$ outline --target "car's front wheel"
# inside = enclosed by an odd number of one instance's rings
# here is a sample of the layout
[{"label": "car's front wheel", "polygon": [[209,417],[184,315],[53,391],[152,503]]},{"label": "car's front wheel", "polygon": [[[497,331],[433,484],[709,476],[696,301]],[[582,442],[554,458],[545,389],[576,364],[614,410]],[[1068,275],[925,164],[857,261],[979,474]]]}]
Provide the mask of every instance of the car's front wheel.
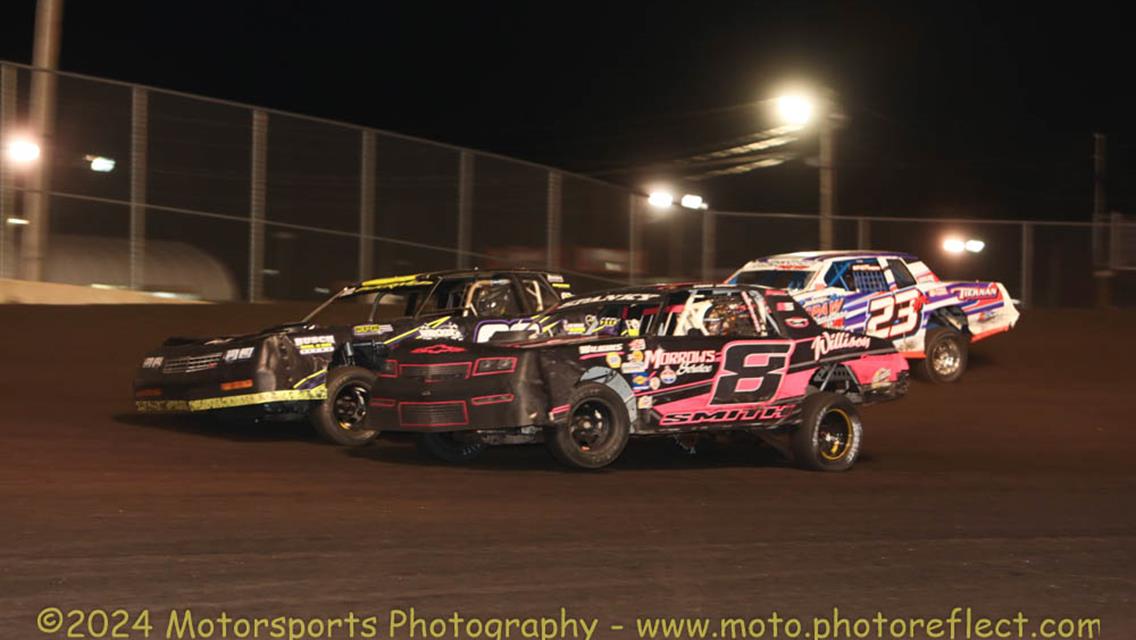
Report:
[{"label": "car's front wheel", "polygon": [[622,452],[630,438],[630,420],[626,406],[618,394],[606,385],[595,383],[587,383],[577,388],[570,398],[570,406],[567,425],[552,428],[546,437],[546,446],[556,459],[567,465],[582,469],[598,469],[613,463]]},{"label": "car's front wheel", "polygon": [[921,379],[937,383],[948,383],[957,381],[966,369],[968,357],[968,344],[967,337],[958,331],[950,328],[941,327],[928,331],[925,338],[924,359],[913,369]]},{"label": "car's front wheel", "polygon": [[806,469],[821,471],[843,471],[852,467],[859,455],[862,445],[863,432],[861,419],[854,405],[841,395],[821,391],[807,398],[802,407],[802,421],[792,434],[791,447],[797,464]]},{"label": "car's front wheel", "polygon": [[327,399],[313,407],[309,417],[315,429],[323,438],[335,444],[347,446],[358,446],[371,442],[378,434],[377,430],[365,428],[374,374],[366,369],[355,367],[342,367],[331,370],[327,378]]}]

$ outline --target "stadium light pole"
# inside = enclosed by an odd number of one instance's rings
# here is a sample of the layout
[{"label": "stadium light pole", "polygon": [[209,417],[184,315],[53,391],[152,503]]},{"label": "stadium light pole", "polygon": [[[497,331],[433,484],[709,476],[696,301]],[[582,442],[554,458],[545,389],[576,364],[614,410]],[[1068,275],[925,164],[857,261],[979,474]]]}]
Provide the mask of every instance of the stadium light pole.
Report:
[{"label": "stadium light pole", "polygon": [[784,125],[802,128],[816,123],[819,141],[819,243],[821,249],[832,249],[834,241],[833,219],[836,207],[836,134],[841,117],[836,106],[835,92],[824,88],[819,99],[798,93],[783,94],[776,99],[777,114]]},{"label": "stadium light pole", "polygon": [[34,281],[42,280],[48,239],[50,174],[52,161],[56,92],[56,72],[59,56],[63,0],[37,0],[31,93],[29,104],[29,117],[32,135],[42,150],[42,156],[31,168],[25,197],[28,233],[24,235],[20,253],[22,278]]}]

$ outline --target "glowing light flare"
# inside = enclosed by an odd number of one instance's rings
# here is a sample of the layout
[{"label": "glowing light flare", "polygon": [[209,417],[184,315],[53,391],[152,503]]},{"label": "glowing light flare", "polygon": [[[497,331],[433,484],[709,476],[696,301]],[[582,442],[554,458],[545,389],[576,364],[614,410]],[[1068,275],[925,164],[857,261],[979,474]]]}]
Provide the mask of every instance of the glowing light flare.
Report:
[{"label": "glowing light flare", "polygon": [[790,94],[779,97],[776,101],[777,113],[781,120],[787,124],[799,127],[806,125],[811,121],[815,110],[814,102],[804,95]]},{"label": "glowing light flare", "polygon": [[956,254],[962,254],[965,250],[965,243],[962,239],[956,238],[948,238],[943,241],[942,246],[943,250],[949,253]]},{"label": "glowing light flare", "polygon": [[100,156],[88,155],[84,159],[89,163],[89,167],[91,171],[102,173],[108,173],[114,170],[116,163],[115,159]]},{"label": "glowing light flare", "polygon": [[648,200],[648,204],[657,208],[670,208],[674,203],[674,195],[668,192],[658,191],[649,194]]},{"label": "glowing light flare", "polygon": [[40,146],[29,138],[16,138],[9,141],[5,146],[4,152],[7,159],[15,164],[22,165],[30,164],[39,159],[41,152]]},{"label": "glowing light flare", "polygon": [[985,242],[978,239],[970,239],[964,240],[958,237],[948,237],[942,242],[942,247],[945,252],[953,254],[961,254],[965,252],[974,253],[979,253],[983,251],[985,247]]},{"label": "glowing light flare", "polygon": [[680,204],[681,206],[688,209],[696,209],[696,210],[708,208],[708,205],[701,196],[693,194],[687,194],[681,197]]}]

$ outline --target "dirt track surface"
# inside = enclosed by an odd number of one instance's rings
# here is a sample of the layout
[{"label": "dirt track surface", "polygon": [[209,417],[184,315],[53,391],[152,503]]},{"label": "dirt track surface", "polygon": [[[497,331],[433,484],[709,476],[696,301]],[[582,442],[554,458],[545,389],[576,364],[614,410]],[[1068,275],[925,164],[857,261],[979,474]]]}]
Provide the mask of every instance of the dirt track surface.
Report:
[{"label": "dirt track surface", "polygon": [[235,431],[182,419],[143,421],[130,414],[129,380],[145,349],[167,336],[247,330],[295,315],[270,306],[53,308],[0,306],[0,395],[0,639],[37,637],[33,617],[42,607],[221,610],[243,615],[337,615],[412,606],[425,613],[483,615],[576,613],[632,626],[635,615],[712,615],[823,614],[835,605],[848,614],[946,615],[953,606],[974,606],[987,615],[1102,617],[1104,638],[1136,638],[1136,424],[1133,419],[1136,313],[1026,312],[1018,330],[976,346],[965,381],[951,386],[914,385],[906,400],[865,409],[866,454],[849,474],[804,473],[749,450],[683,457],[663,442],[632,443],[622,460],[605,472],[584,474],[560,470],[540,447],[500,449],[472,467],[450,467],[424,459],[408,444],[383,442],[356,451],[324,445],[298,425],[249,426]]}]

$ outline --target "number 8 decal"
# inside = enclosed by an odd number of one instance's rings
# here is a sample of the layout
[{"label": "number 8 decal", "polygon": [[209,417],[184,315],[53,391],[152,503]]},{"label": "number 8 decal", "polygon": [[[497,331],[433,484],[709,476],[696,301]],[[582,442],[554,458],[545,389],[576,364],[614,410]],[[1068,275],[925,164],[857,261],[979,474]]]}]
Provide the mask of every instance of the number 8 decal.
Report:
[{"label": "number 8 decal", "polygon": [[869,318],[866,328],[866,334],[882,338],[892,338],[910,334],[918,329],[920,322],[920,302],[923,296],[918,289],[908,289],[894,294],[874,299],[869,303],[868,310]]},{"label": "number 8 decal", "polygon": [[721,367],[713,388],[710,404],[748,404],[765,402],[773,398],[779,389],[789,363],[789,356],[793,348],[793,342],[735,342],[727,344],[723,352]]}]

